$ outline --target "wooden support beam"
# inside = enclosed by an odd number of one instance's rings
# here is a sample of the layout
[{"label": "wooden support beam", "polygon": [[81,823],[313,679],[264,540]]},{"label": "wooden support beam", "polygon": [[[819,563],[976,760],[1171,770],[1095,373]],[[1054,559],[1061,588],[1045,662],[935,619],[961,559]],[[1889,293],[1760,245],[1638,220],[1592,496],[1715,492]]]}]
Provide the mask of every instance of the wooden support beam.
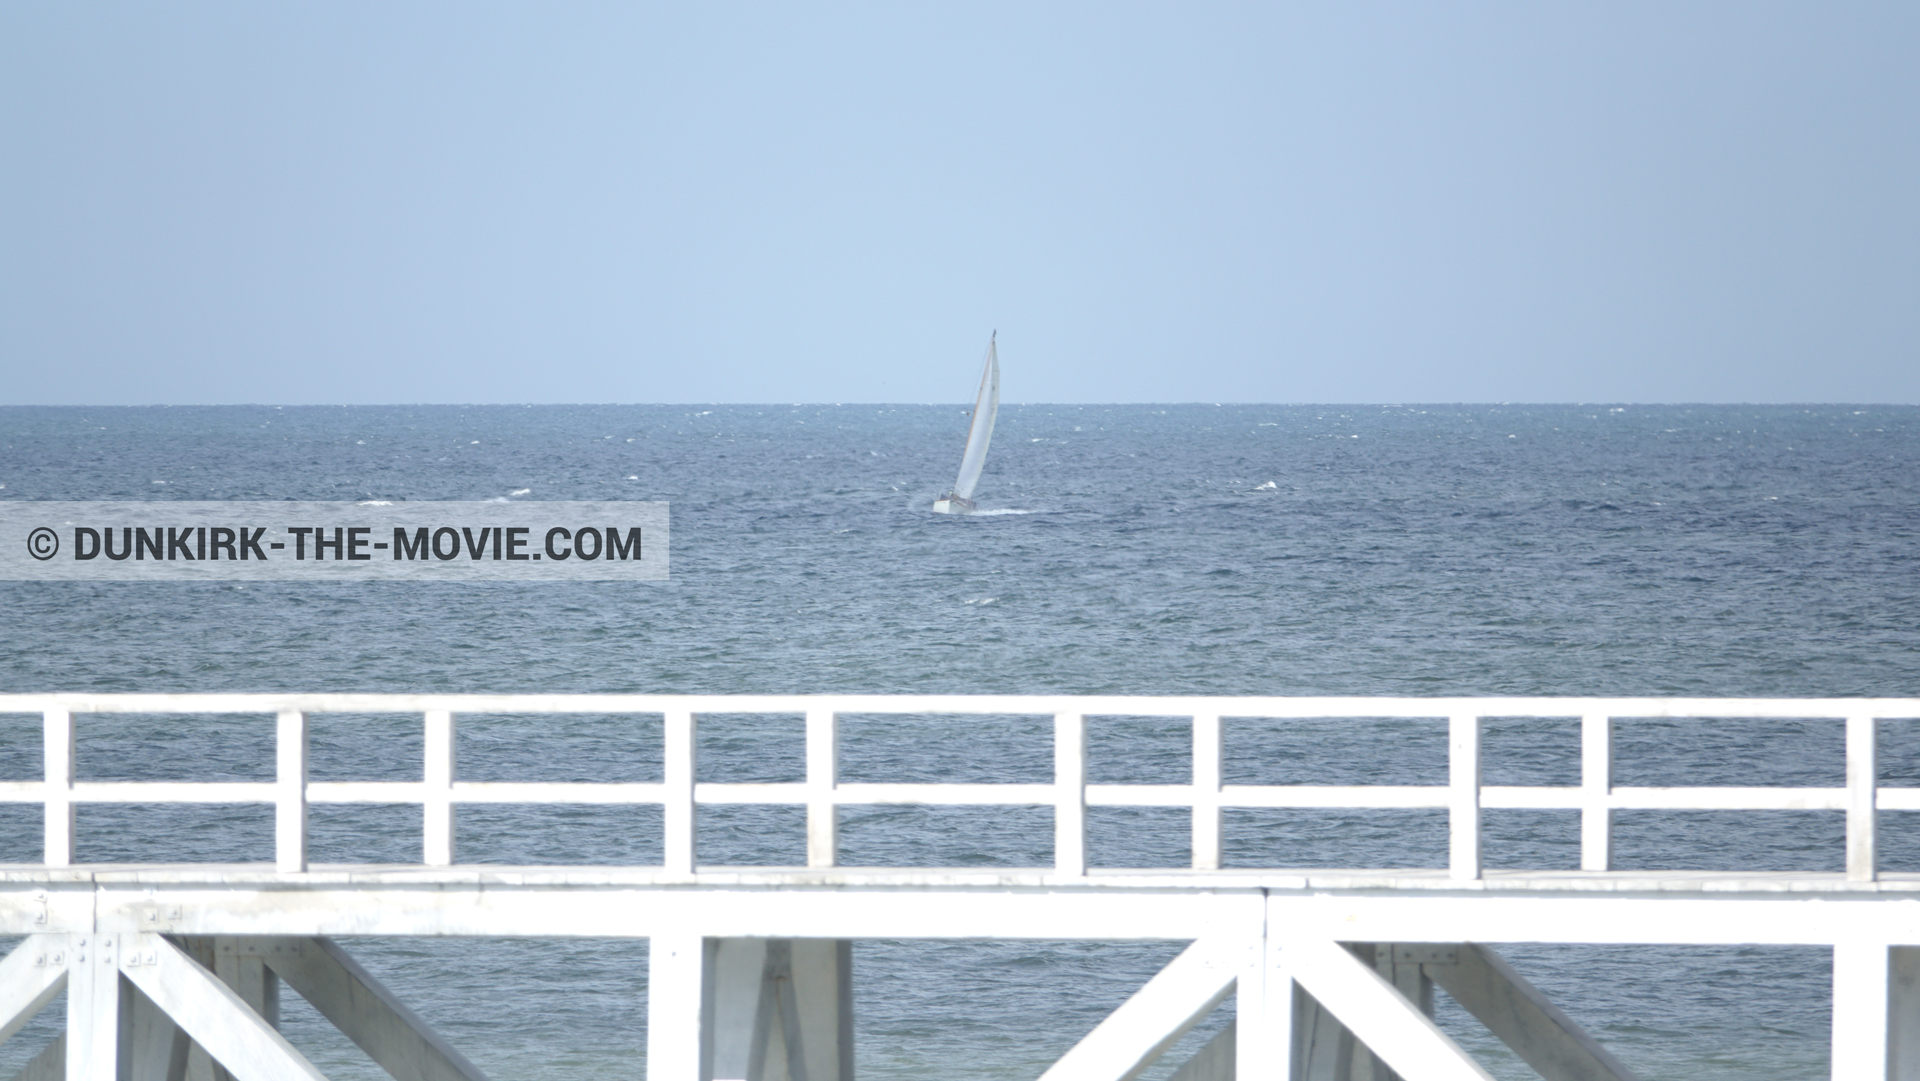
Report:
[{"label": "wooden support beam", "polygon": [[1890,1064],[1889,999],[1893,984],[1892,951],[1886,944],[1870,942],[1841,943],[1833,949],[1831,1025],[1831,1081],[1885,1081],[1894,1076]]},{"label": "wooden support beam", "polygon": [[1042,1081],[1129,1081],[1146,1069],[1232,992],[1237,978],[1245,967],[1249,943],[1205,938],[1192,944],[1096,1027],[1042,1075]]},{"label": "wooden support beam", "polygon": [[77,934],[70,937],[65,1060],[67,1081],[98,1081],[121,1077],[122,1005],[120,970],[121,934]]},{"label": "wooden support beam", "polygon": [[[117,936],[124,942],[121,972],[239,1081],[325,1081],[324,1076],[232,989],[160,935],[132,934]],[[69,1081],[112,1076],[108,1074],[74,1073],[74,1057],[69,1056]],[[70,1048],[77,1044],[70,1032]]]},{"label": "wooden support beam", "polygon": [[709,1076],[713,999],[708,971],[715,941],[694,934],[654,935],[649,941],[647,1081],[701,1081]]},{"label": "wooden support beam", "polygon": [[237,940],[240,949],[250,951],[348,1037],[396,1081],[484,1081],[486,1076],[332,940],[315,937],[265,937]]},{"label": "wooden support beam", "polygon": [[0,962],[0,1043],[10,1038],[29,1022],[68,985],[69,936],[60,934],[29,935]]},{"label": "wooden support beam", "polygon": [[1327,939],[1302,938],[1289,940],[1283,949],[1287,964],[1297,981],[1380,1059],[1407,1081],[1492,1081],[1491,1076],[1370,965],[1365,964],[1343,947]]},{"label": "wooden support beam", "polygon": [[1243,967],[1235,981],[1236,1015],[1232,1045],[1233,1076],[1254,1081],[1294,1081],[1290,1072],[1296,1035],[1295,1019],[1299,1003],[1306,997],[1283,966],[1279,944],[1266,933],[1264,920],[1255,947],[1243,958]]},{"label": "wooden support beam", "polygon": [[1547,1081],[1636,1081],[1634,1074],[1493,950],[1471,942],[1452,947],[1455,959],[1450,963],[1430,963],[1423,966],[1428,975]]}]

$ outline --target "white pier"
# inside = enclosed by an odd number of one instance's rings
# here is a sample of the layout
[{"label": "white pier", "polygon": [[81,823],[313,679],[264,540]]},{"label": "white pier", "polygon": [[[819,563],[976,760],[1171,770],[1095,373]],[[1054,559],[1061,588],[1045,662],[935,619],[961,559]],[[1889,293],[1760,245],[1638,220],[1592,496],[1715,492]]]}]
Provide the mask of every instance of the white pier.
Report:
[{"label": "white pier", "polygon": [[[1832,1077],[1838,1081],[1920,1080],[1920,875],[1879,871],[1875,831],[1920,808],[1920,788],[1881,786],[1875,761],[1881,721],[1920,718],[1920,700],[1472,699],[768,696],[0,695],[0,711],[44,717],[44,778],[0,782],[0,800],[44,807],[43,862],[0,866],[0,932],[28,937],[0,963],[0,1038],[10,1037],[64,991],[66,1030],[20,1076],[153,1081],[321,1077],[275,1028],[285,989],[307,1000],[397,1079],[457,1081],[482,1074],[335,944],[334,936],[588,936],[650,939],[649,1081],[848,1081],[853,1078],[852,939],[1161,940],[1190,945],[1044,1074],[1046,1081],[1119,1081],[1139,1075],[1222,1002],[1234,1000],[1237,1020],[1178,1070],[1178,1081],[1463,1081],[1490,1075],[1431,1020],[1436,984],[1549,1081],[1622,1081],[1633,1074],[1501,959],[1502,943],[1743,944],[1829,947],[1833,958]],[[1615,721],[1647,718],[1831,724],[1844,733],[1845,783],[1835,787],[1627,787],[1614,784]],[[1428,786],[1223,784],[1223,720],[1430,719],[1447,731],[1446,783]],[[1052,780],[1043,784],[850,783],[840,780],[839,717],[876,714],[1042,716],[1053,726]],[[1845,816],[1845,850],[1832,873],[1613,870],[1613,812],[1632,810],[1800,811]],[[455,727],[461,714],[633,714],[636,732],[663,741],[663,776],[649,783],[525,783],[462,781],[455,762]],[[1442,810],[1450,827],[1445,869],[1223,867],[1222,811],[1239,808],[1374,808]],[[1054,863],[1036,868],[875,868],[840,864],[839,809],[877,803],[1051,808]],[[271,782],[97,782],[78,779],[75,728],[114,724],[113,714],[252,714],[277,731]],[[641,804],[663,808],[664,862],[656,866],[516,867],[459,863],[454,808],[479,804]],[[78,804],[256,804],[276,822],[272,865],[77,865],[74,809]],[[425,732],[418,781],[315,781],[308,778],[309,718],[330,713],[416,715]],[[770,785],[697,781],[695,729],[702,714],[804,716],[804,780]],[[422,861],[408,865],[318,865],[308,861],[308,808],[342,803],[419,805]],[[788,804],[805,808],[806,866],[736,867],[703,864],[695,847],[697,807]],[[1502,787],[1481,782],[1482,723],[1495,718],[1578,718],[1578,784]],[[1089,784],[1088,725],[1147,716],[1190,731],[1192,777],[1179,784]],[[1088,866],[1088,807],[1186,808],[1191,865],[1153,870]],[[1579,814],[1579,870],[1488,870],[1481,861],[1483,809],[1559,809]]]}]

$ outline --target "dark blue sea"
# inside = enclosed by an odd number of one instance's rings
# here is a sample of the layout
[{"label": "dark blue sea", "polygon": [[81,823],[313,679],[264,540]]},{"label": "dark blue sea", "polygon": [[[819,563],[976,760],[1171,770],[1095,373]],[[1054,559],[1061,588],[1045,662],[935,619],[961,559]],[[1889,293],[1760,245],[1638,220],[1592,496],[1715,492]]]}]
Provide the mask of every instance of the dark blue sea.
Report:
[{"label": "dark blue sea", "polygon": [[[929,513],[957,465],[967,420],[960,406],[720,406],[0,408],[0,500],[669,500],[672,578],[652,584],[0,583],[0,691],[990,692],[1163,694],[1920,696],[1920,408],[1851,406],[1006,406],[973,517]],[[1033,1078],[1172,954],[1178,944],[860,942],[856,949],[858,1071],[865,1078]],[[1512,948],[1507,954],[1644,1078],[1816,1078],[1827,1072],[1828,957],[1823,949]],[[582,1078],[637,1071],[645,1053],[645,942],[347,940],[350,949],[494,1078]],[[1832,725],[1625,722],[1619,737],[1620,784],[1840,784],[1840,737]],[[1230,729],[1228,780],[1436,783],[1444,777],[1444,736],[1435,725],[1364,723]],[[850,779],[1033,781],[1049,776],[1050,735],[1032,718],[850,723],[842,752]],[[1621,866],[1839,870],[1837,813],[1621,814],[1617,844]],[[640,780],[659,775],[658,721],[463,717],[463,779]],[[125,717],[84,723],[79,762],[85,779],[267,779],[272,769],[270,718]],[[1031,865],[1051,860],[1050,818],[1020,809],[877,810],[846,813],[842,858],[848,863]],[[1440,866],[1447,841],[1437,812],[1229,817],[1229,864]],[[657,810],[470,808],[459,819],[462,861],[643,864],[661,858]],[[82,861],[267,860],[272,853],[269,810],[85,807],[79,816]],[[316,778],[417,778],[419,732],[389,717],[316,720]],[[702,727],[703,778],[793,780],[801,771],[797,722],[716,718]],[[1188,763],[1176,725],[1096,720],[1089,751],[1095,780],[1180,781]],[[716,808],[701,817],[702,862],[797,863],[803,846],[797,810]],[[417,860],[418,811],[316,807],[315,860]],[[1570,783],[1578,770],[1571,724],[1522,720],[1488,725],[1490,783]],[[1098,865],[1165,865],[1186,860],[1185,814],[1095,813],[1090,842]],[[1576,866],[1577,825],[1569,813],[1489,812],[1487,854],[1493,866]],[[359,1052],[288,994],[287,1034],[334,1078],[379,1076]],[[0,715],[0,777],[30,779],[39,771],[39,718]],[[0,861],[38,861],[39,810],[0,805]],[[1886,782],[1920,784],[1920,734],[1891,724],[1881,748]],[[1444,1001],[1441,1021],[1504,1078],[1529,1072]],[[1884,820],[1885,866],[1920,871],[1920,821]],[[0,1076],[13,1071],[55,1032],[57,1008],[0,1049]]]}]

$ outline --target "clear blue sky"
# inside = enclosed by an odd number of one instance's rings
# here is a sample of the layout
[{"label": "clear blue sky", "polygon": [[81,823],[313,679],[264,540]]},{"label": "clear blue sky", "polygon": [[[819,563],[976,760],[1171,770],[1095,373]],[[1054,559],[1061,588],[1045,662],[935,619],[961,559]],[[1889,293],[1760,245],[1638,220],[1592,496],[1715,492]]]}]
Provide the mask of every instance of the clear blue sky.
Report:
[{"label": "clear blue sky", "polygon": [[728,4],[9,4],[0,14],[0,401],[16,403],[747,402],[960,401],[970,396],[988,332],[999,328],[1006,400],[1079,402],[1920,401],[1920,4],[1657,3],[732,5]]}]

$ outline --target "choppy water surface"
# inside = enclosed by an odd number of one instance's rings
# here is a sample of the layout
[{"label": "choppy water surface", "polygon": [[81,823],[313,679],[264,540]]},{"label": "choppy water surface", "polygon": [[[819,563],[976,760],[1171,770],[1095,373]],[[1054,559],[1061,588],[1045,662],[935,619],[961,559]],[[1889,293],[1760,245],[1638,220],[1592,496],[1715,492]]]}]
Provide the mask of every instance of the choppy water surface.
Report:
[{"label": "choppy water surface", "polygon": [[[492,499],[669,499],[673,516],[673,580],[651,585],[0,584],[4,691],[439,691],[1865,695],[1920,695],[1920,409],[1848,407],[1006,407],[980,494],[989,515],[954,519],[927,513],[957,463],[965,416],[951,406],[0,409],[0,499]],[[861,1075],[868,1077],[1033,1077],[1176,949],[1166,944],[871,942],[856,951]],[[1509,955],[1645,1077],[1823,1077],[1828,991],[1823,950],[1526,948]],[[354,942],[351,947],[494,1077],[558,1078],[631,1070],[644,1051],[644,942]],[[1642,723],[1621,725],[1624,783],[1838,784],[1841,747],[1832,726]],[[1431,722],[1237,724],[1229,727],[1229,779],[1420,783],[1444,776],[1444,734]],[[463,718],[460,768],[471,779],[622,780],[659,776],[657,718]],[[1013,716],[966,724],[851,718],[843,768],[854,779],[1035,780],[1051,770],[1045,722]],[[1838,814],[1621,815],[1617,844],[1624,867],[1838,868]],[[250,718],[130,718],[87,722],[81,765],[89,778],[266,778],[271,726]],[[1040,811],[879,809],[846,813],[847,863],[1025,865],[1050,859],[1050,820]],[[1439,865],[1446,835],[1438,814],[1230,815],[1227,859],[1242,865]],[[462,858],[503,862],[648,862],[659,859],[658,814],[641,809],[474,809],[460,815]],[[271,818],[259,808],[84,808],[82,859],[265,859]],[[418,731],[391,718],[318,719],[313,768],[319,777],[417,777]],[[712,718],[702,730],[703,776],[742,780],[798,777],[799,719]],[[1183,734],[1170,722],[1096,719],[1090,745],[1096,781],[1179,780],[1187,764]],[[1567,783],[1578,766],[1570,723],[1516,720],[1488,726],[1490,783]],[[412,860],[418,852],[417,811],[315,808],[317,860]],[[702,859],[784,864],[801,851],[798,811],[743,808],[703,814]],[[1096,863],[1164,866],[1187,858],[1184,814],[1102,811],[1091,820]],[[1565,867],[1578,862],[1571,814],[1490,813],[1487,857],[1496,865]],[[375,1076],[353,1048],[295,1003],[288,1030],[335,1077]],[[37,718],[0,716],[0,776],[32,777],[39,759]],[[0,806],[0,861],[37,858],[38,808]],[[1892,783],[1920,783],[1920,734],[1895,725],[1882,749]],[[1884,822],[1888,865],[1920,869],[1920,823]],[[1442,1019],[1508,1076],[1528,1075],[1454,1011]],[[7,1072],[42,1043],[46,1018],[0,1051]]]}]

